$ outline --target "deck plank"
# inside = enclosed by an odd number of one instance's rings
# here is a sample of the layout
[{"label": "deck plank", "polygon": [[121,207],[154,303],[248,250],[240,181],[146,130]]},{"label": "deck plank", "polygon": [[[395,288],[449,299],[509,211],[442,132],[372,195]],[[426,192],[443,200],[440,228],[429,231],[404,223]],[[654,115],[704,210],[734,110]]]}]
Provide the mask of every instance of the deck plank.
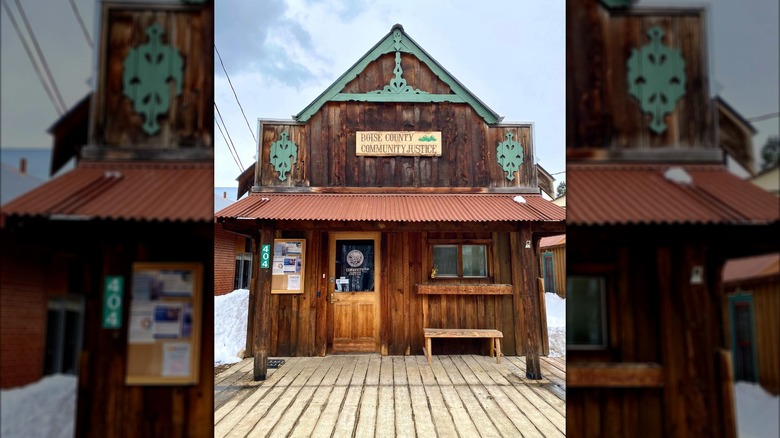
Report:
[{"label": "deck plank", "polygon": [[346,357],[342,357],[344,363],[338,376],[333,384],[333,388],[313,430],[312,437],[330,437],[334,431],[342,405],[347,393],[348,385],[352,378],[357,362],[354,358]]},{"label": "deck plank", "polygon": [[336,356],[331,356],[333,359],[323,379],[313,395],[307,407],[299,419],[290,436],[298,438],[310,437],[313,433],[314,429],[325,406],[336,381],[347,359]]},{"label": "deck plank", "polygon": [[250,357],[220,373],[215,388],[215,417],[214,437],[229,436],[352,437],[473,437],[525,436],[560,437],[565,434],[565,358],[541,358],[543,380],[530,380],[525,377],[525,357],[509,356],[499,364],[490,356],[472,355],[434,356],[431,364],[422,356],[333,355],[321,357],[289,357],[285,364],[269,373],[268,379],[262,382],[252,381],[253,361]]},{"label": "deck plank", "polygon": [[[437,436],[444,437],[452,437],[457,436],[457,434],[451,413],[445,403],[439,386],[434,375],[433,371],[427,362],[427,358],[423,356],[416,357],[426,395],[428,399],[431,413]],[[439,358],[434,356],[433,363],[437,362]]]}]

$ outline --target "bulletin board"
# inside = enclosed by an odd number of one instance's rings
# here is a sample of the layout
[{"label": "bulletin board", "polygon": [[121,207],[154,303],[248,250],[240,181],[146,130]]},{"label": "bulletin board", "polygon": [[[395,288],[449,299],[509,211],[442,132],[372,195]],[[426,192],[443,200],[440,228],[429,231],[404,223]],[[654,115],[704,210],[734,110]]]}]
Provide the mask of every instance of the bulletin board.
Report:
[{"label": "bulletin board", "polygon": [[203,266],[199,263],[133,263],[131,285],[131,302],[128,321],[127,369],[125,382],[129,385],[186,385],[198,383],[200,356],[200,342],[202,319],[202,290]]},{"label": "bulletin board", "polygon": [[273,257],[271,265],[272,273],[272,294],[302,294],[304,289],[305,267],[305,258],[306,248],[305,239],[274,239]]}]

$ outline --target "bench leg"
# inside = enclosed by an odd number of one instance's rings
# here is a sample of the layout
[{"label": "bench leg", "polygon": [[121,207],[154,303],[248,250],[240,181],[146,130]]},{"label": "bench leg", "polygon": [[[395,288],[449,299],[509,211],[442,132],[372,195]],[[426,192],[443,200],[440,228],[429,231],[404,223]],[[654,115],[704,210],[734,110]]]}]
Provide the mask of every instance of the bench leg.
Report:
[{"label": "bench leg", "polygon": [[493,357],[495,357],[494,356],[495,338],[489,338],[490,340],[490,356]]},{"label": "bench leg", "polygon": [[497,363],[500,363],[502,353],[501,352],[500,342],[500,338],[495,338],[495,342],[496,356]]},{"label": "bench leg", "polygon": [[431,364],[432,362],[432,351],[431,347],[432,343],[432,338],[428,337],[427,339],[426,337],[426,350],[428,363]]}]

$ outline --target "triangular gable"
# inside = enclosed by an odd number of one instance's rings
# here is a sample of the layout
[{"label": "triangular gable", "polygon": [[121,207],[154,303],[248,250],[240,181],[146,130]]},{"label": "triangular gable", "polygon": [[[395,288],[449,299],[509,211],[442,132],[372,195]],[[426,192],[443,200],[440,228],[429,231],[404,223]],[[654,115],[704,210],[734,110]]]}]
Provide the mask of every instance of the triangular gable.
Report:
[{"label": "triangular gable", "polygon": [[[502,118],[483,103],[407,35],[400,24],[396,24],[387,35],[335,82],[294,118],[300,122],[305,122],[310,118],[328,101],[400,102],[442,102],[467,103],[489,124],[497,124]],[[369,64],[385,54],[396,52],[396,67],[394,79],[382,89],[366,93],[343,93],[345,86],[358,76]],[[449,86],[452,94],[436,94],[407,85],[403,77],[400,56],[402,52],[414,55],[429,68],[438,78]]]}]

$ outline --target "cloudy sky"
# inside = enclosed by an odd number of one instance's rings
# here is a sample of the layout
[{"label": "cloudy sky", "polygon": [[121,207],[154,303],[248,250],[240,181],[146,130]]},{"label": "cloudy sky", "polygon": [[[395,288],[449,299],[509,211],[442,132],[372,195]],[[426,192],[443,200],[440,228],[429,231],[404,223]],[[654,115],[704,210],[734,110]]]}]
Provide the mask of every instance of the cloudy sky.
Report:
[{"label": "cloudy sky", "polygon": [[[257,118],[289,118],[304,108],[389,32],[394,23],[401,23],[409,35],[474,94],[507,121],[534,122],[538,162],[551,173],[564,172],[565,128],[565,0],[543,2],[434,0],[418,1],[216,0],[215,41],[250,125],[242,116],[217,58],[215,62],[215,98],[244,167],[254,162]],[[778,0],[696,0],[687,4],[708,6],[711,16],[711,55],[715,90],[746,118],[779,112]],[[59,115],[47,96],[3,7],[1,24],[2,38],[0,148],[51,148],[51,138],[46,132]],[[87,93],[94,59],[69,2],[64,0],[20,1],[68,108]],[[219,130],[215,131],[216,187],[234,187],[239,170]],[[92,39],[95,33],[95,0],[74,0]],[[769,135],[777,135],[780,120],[776,117],[754,124],[760,132],[753,140],[758,149]],[[15,0],[1,0],[10,7],[22,31],[26,33]],[[641,0],[638,6],[662,3],[657,1]],[[565,173],[555,177],[564,180]]]}]

